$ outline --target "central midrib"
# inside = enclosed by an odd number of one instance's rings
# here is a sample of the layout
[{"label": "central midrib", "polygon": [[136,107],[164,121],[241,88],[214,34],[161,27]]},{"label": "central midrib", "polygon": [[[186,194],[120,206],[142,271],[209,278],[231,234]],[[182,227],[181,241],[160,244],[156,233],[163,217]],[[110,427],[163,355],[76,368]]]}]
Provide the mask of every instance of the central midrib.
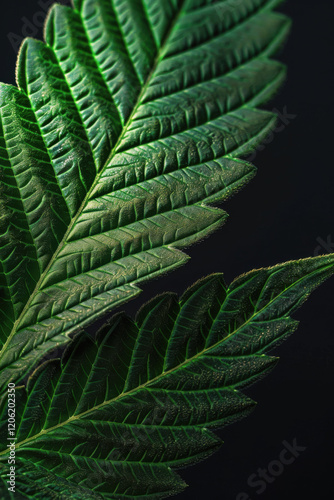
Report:
[{"label": "central midrib", "polygon": [[[96,411],[104,406],[117,401],[122,398],[130,395],[143,389],[151,384],[175,371],[182,369],[187,364],[197,359],[202,356],[207,352],[214,349],[220,344],[229,340],[232,336],[236,335],[239,331],[252,322],[257,315],[260,315],[286,292],[297,285],[305,279],[305,275],[300,277],[300,278],[293,282],[267,303],[260,309],[254,309],[253,314],[242,324],[238,328],[234,330],[224,338],[218,341],[214,344],[204,349],[195,355],[176,366],[165,372],[163,372],[152,379],[127,392],[124,392],[111,400],[105,401],[97,406],[70,418],[59,424],[42,431],[34,436],[15,444],[17,448],[29,442],[37,439],[41,436],[53,431],[54,430],[63,427],[72,422],[81,419],[83,416]],[[324,266],[316,269],[307,274],[308,278],[320,272],[334,267],[334,263],[331,264],[324,264]],[[267,349],[270,349],[270,345],[279,338],[274,336],[274,339],[267,345],[264,348],[260,348],[255,354],[250,354],[247,356],[255,356]],[[288,311],[280,317],[291,319]],[[213,327],[220,313],[217,313],[216,317],[215,317],[210,329]],[[6,449],[0,453],[0,456],[5,455],[10,451]],[[230,285],[226,291],[226,297],[228,296],[230,288]],[[220,308],[220,312],[226,299],[225,299]]]},{"label": "central midrib", "polygon": [[[136,103],[127,122],[122,131],[115,145],[109,155],[101,170],[97,175],[92,185],[86,195],[77,213],[71,222],[62,240],[36,285],[34,290],[23,309],[18,319],[16,320],[10,333],[0,352],[0,361],[6,353],[6,349],[17,332],[17,328],[24,317],[32,302],[38,293],[41,285],[66,242],[68,236],[82,213],[85,206],[90,199],[91,194],[103,174],[106,167],[115,154],[124,137],[128,130],[129,125],[131,125],[132,119],[141,103],[142,98],[148,87],[159,62],[163,59],[163,54],[168,40],[178,21],[183,14],[183,10],[186,0],[182,0],[179,11],[166,34],[161,45],[160,50],[157,54],[151,70],[148,76],[145,84],[140,92]],[[266,2],[245,18],[244,22],[250,17],[257,15],[268,8],[268,4]],[[63,333],[65,342],[66,333]]]},{"label": "central midrib", "polygon": [[[134,115],[141,103],[142,98],[148,87],[159,62],[162,59],[165,46],[175,26],[181,15],[186,0],[183,0],[178,13],[175,18],[166,34],[154,61],[152,68],[148,76],[145,84],[142,88],[136,103],[126,124],[122,130],[116,143],[100,171],[97,175],[92,185],[86,195],[77,213],[70,223],[68,228],[56,251],[51,258],[49,263],[37,283],[34,290],[23,309],[19,317],[15,322],[9,335],[0,352],[0,361],[6,353],[7,348],[16,332],[19,325],[24,317],[32,302],[38,293],[41,285],[66,242],[68,236],[82,213],[83,209],[90,199],[91,194],[101,177],[110,161],[116,152],[126,133]],[[66,332],[63,336],[65,341]]]},{"label": "central midrib", "polygon": [[[231,337],[237,334],[240,329],[245,327],[250,322],[254,319],[254,317],[262,311],[263,310],[257,311],[249,319],[228,335],[222,340],[220,340],[213,345],[204,349],[192,357],[186,360],[180,364],[158,375],[135,388],[120,394],[114,398],[103,402],[96,406],[77,415],[71,417],[61,423],[43,430],[37,434],[20,442],[15,444],[16,449],[25,444],[36,440],[40,437],[65,426],[75,421],[82,419],[82,417],[90,413],[97,411],[104,406],[114,403],[123,398],[144,389],[151,384],[176,371],[182,369],[185,365],[190,363],[216,347],[223,342],[227,341]],[[10,451],[6,449],[0,453],[0,456],[5,455]],[[272,301],[265,306],[266,308]]]},{"label": "central midrib", "polygon": [[[261,315],[273,302],[279,299],[281,295],[300,283],[306,276],[303,276],[288,286],[273,298],[260,309],[254,309],[253,314],[243,323],[224,338],[218,341],[214,344],[205,348],[201,351],[178,365],[166,371],[161,373],[152,379],[147,381],[139,386],[121,394],[110,400],[105,401],[96,406],[77,415],[71,417],[61,423],[42,431],[35,435],[20,442],[15,445],[17,448],[29,442],[36,440],[40,437],[59,428],[61,428],[74,421],[79,420],[84,416],[88,414],[96,411],[105,406],[115,402],[125,397],[144,389],[158,380],[178,370],[182,369],[185,365],[190,363],[204,355],[209,351],[215,349],[218,345],[227,341],[233,336],[238,334],[238,332],[252,322],[257,315]],[[311,276],[318,273],[322,269],[318,268],[307,275]],[[220,312],[229,293],[230,287],[228,287],[226,291],[226,297],[221,306]],[[322,270],[332,268],[333,264],[326,265],[325,263]],[[213,326],[217,320],[219,314],[218,312],[211,326],[210,330],[212,330]],[[10,451],[6,449],[0,453],[0,456],[5,455]],[[257,352],[261,352],[273,343],[271,342],[267,345]],[[287,313],[282,316],[291,319],[291,317]],[[257,353],[246,355],[244,356],[256,356]],[[226,386],[225,388],[232,387],[230,386]],[[277,338],[275,337],[273,341]]]}]

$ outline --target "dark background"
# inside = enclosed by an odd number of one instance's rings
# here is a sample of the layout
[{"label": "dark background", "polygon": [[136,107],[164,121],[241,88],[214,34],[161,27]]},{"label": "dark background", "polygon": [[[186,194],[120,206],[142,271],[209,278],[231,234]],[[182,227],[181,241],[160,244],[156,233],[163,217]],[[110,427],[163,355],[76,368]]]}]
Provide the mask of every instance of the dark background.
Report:
[{"label": "dark background", "polygon": [[[248,186],[223,206],[230,215],[228,222],[219,232],[188,250],[192,260],[178,271],[145,285],[143,295],[125,307],[130,314],[155,294],[167,290],[181,292],[195,280],[209,273],[223,271],[228,282],[238,275],[252,269],[329,251],[334,251],[334,173],[332,156],[333,144],[334,96],[333,67],[334,7],[330,0],[290,0],[279,9],[293,18],[293,29],[288,43],[277,57],[288,65],[288,78],[284,87],[266,108],[293,115],[281,129],[253,160],[258,168],[258,174]],[[326,499],[333,496],[333,370],[334,348],[333,328],[334,312],[334,278],[318,289],[294,317],[300,321],[300,327],[293,336],[272,353],[282,358],[272,374],[244,392],[259,403],[251,416],[219,432],[225,443],[219,452],[200,464],[182,471],[182,476],[191,486],[178,499],[236,500],[240,492],[247,492],[250,499],[273,500],[304,498]],[[14,84],[15,48],[27,19],[31,21],[36,13],[43,11],[36,0],[7,0],[1,4],[0,33],[0,81]],[[292,444],[294,439],[306,449],[260,495],[247,485],[247,478],[260,467],[265,468],[278,457],[285,440]],[[41,29],[24,33],[41,38]],[[38,14],[33,23],[42,22],[43,16]],[[318,240],[328,241],[327,248]]]}]

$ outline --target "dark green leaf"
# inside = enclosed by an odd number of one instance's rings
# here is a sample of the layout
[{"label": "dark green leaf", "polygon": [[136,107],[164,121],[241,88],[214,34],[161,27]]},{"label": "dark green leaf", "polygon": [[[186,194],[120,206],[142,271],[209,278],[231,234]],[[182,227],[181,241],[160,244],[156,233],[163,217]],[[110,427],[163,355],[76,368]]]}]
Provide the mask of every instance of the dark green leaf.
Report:
[{"label": "dark green leaf", "polygon": [[[211,275],[194,284],[179,300],[175,294],[167,293],[155,298],[140,310],[135,322],[120,313],[99,331],[95,340],[85,333],[79,334],[67,348],[62,360],[51,360],[40,366],[31,376],[26,386],[16,389],[16,424],[17,492],[28,498],[146,499],[163,498],[181,491],[185,486],[174,469],[200,461],[216,450],[222,443],[210,429],[221,428],[248,413],[255,403],[238,390],[263,377],[275,364],[278,359],[264,354],[295,330],[297,323],[290,316],[317,286],[334,273],[334,254],[292,262],[265,269],[254,270],[238,278],[227,288],[221,274]],[[8,469],[6,405],[3,405],[2,426],[0,430],[0,470],[4,479]]]}]

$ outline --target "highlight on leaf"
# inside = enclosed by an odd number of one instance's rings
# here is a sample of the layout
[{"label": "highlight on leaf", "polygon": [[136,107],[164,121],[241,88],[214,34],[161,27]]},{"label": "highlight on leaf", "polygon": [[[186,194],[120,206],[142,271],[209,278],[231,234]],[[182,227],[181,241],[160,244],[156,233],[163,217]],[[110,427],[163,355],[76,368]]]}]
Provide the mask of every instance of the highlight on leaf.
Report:
[{"label": "highlight on leaf", "polygon": [[119,0],[74,0],[74,9],[55,4],[49,14],[45,28],[45,43],[32,39],[25,39],[20,52],[17,67],[17,87],[0,83],[0,284],[2,297],[0,308],[0,390],[25,376],[34,362],[55,345],[67,341],[69,335],[107,311],[139,293],[138,283],[180,266],[189,259],[180,249],[206,236],[224,222],[227,213],[211,205],[224,200],[253,178],[255,167],[240,159],[266,136],[275,119],[272,113],[256,109],[275,92],[284,78],[285,67],[269,58],[286,37],[290,22],[285,16],[271,11],[279,2],[271,0],[230,0],[226,3],[207,0]]},{"label": "highlight on leaf", "polygon": [[[276,363],[278,358],[265,354],[296,329],[298,323],[290,317],[316,287],[334,273],[334,254],[324,256],[289,262],[269,268],[254,270],[239,277],[228,287],[224,282],[222,274],[207,276],[190,287],[179,300],[174,293],[165,293],[153,299],[139,310],[135,322],[123,314],[117,314],[93,338],[83,331],[68,345],[62,360],[50,360],[39,366],[29,378],[27,385],[16,389],[16,490],[22,498],[53,499],[153,499],[164,498],[182,491],[185,485],[175,469],[203,460],[221,446],[221,441],[212,431],[247,415],[255,403],[239,391],[264,376]],[[0,472],[4,490],[8,464],[6,404],[3,404],[0,433]]]}]

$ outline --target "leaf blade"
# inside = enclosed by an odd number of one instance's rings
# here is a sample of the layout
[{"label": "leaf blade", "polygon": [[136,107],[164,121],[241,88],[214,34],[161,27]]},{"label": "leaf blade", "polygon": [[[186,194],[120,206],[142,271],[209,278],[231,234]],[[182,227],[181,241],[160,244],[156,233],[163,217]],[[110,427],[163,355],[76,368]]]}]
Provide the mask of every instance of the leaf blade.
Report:
[{"label": "leaf blade", "polygon": [[[25,376],[33,359],[39,360],[44,349],[67,339],[69,334],[92,321],[96,316],[139,293],[137,283],[183,264],[188,259],[179,249],[203,238],[225,221],[226,213],[209,205],[225,199],[249,181],[255,173],[254,167],[237,158],[256,146],[272,128],[274,119],[271,113],[257,110],[256,106],[271,95],[282,81],[284,69],[267,58],[285,36],[290,22],[283,16],[270,12],[277,4],[266,0],[248,0],[216,3],[189,1],[150,2],[85,0],[75,3],[75,10],[59,5],[52,8],[45,29],[46,44],[29,38],[23,43],[18,60],[17,79],[20,90],[2,86],[3,100],[9,92],[16,96],[11,107],[22,123],[27,116],[30,123],[21,129],[39,141],[38,159],[23,175],[24,207],[11,204],[5,220],[2,281],[5,291],[0,360],[2,389],[10,381]],[[39,177],[39,189],[33,206],[25,188],[34,169]],[[21,264],[12,256],[13,244],[24,233],[25,237],[20,253],[26,257]],[[24,160],[35,159],[35,143],[24,144],[23,151]],[[7,308],[7,301],[14,296],[18,299],[13,310]],[[206,19],[197,11],[206,5],[208,10]],[[192,28],[203,21],[197,37]],[[189,66],[190,54],[197,56]],[[12,232],[6,232],[9,223]]]},{"label": "leaf blade", "polygon": [[[290,316],[318,285],[334,273],[334,254],[289,262],[269,268],[254,270],[234,280],[230,286],[226,286],[221,274],[210,275],[196,283],[178,300],[175,294],[164,294],[152,300],[139,311],[136,322],[119,313],[93,339],[84,333],[78,335],[68,347],[61,364],[56,360],[47,361],[31,375],[26,391],[23,387],[17,395],[17,449],[20,462],[29,467],[43,467],[56,476],[54,487],[63,486],[89,494],[94,486],[94,492],[102,498],[162,498],[181,491],[184,485],[173,469],[194,463],[213,453],[222,444],[211,431],[237,420],[251,411],[255,403],[239,391],[264,376],[277,362],[277,358],[269,356],[265,352],[294,331],[297,324]],[[4,444],[7,430],[6,422],[3,418],[0,433]],[[0,452],[0,462],[5,462],[8,452],[4,446]],[[52,498],[53,482],[45,493],[45,498]]]}]

